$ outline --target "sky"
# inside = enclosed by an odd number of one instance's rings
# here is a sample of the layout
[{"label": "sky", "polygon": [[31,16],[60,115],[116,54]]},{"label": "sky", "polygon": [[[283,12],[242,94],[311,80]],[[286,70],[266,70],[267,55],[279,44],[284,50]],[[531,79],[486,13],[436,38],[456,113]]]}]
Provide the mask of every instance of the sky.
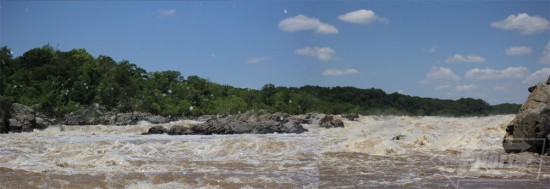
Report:
[{"label": "sky", "polygon": [[298,87],[305,85],[332,86],[352,86],[360,88],[379,88],[389,93],[396,92],[409,95],[444,99],[479,98],[492,104],[507,103],[523,103],[529,94],[527,88],[548,78],[550,74],[550,1],[545,0],[531,1],[289,1],[22,1],[0,0],[0,46],[7,46],[12,49],[14,57],[20,56],[27,50],[49,44],[63,51],[84,47],[92,56],[107,55],[118,61],[127,60],[149,71],[177,70],[185,76],[197,75],[217,83],[246,88],[258,89],[269,83],[279,86]]}]

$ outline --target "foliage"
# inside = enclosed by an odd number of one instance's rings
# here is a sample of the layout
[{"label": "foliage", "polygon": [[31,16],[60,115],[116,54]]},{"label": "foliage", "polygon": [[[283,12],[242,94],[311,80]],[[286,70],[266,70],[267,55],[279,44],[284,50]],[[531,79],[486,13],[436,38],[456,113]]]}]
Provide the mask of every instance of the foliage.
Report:
[{"label": "foliage", "polygon": [[54,116],[58,116],[90,106],[101,106],[111,111],[120,112],[139,111],[168,116],[215,114],[233,114],[250,110],[260,110],[277,111],[296,114],[314,111],[333,114],[349,113],[354,112],[367,115],[372,114],[407,115],[433,115],[462,116],[516,113],[519,108],[518,104],[504,104],[492,106],[480,99],[464,98],[455,101],[416,97],[396,93],[388,94],[379,88],[361,89],[353,87],[331,87],[305,86],[298,88],[278,87],[272,84],[266,84],[260,90],[236,88],[231,86],[218,84],[197,76],[190,76],[186,78],[177,71],[148,72],[126,60],[117,62],[108,56],[102,55],[95,58],[84,49],[76,49],[66,52],[57,50],[48,45],[25,52],[22,56],[14,58],[9,48],[5,47],[0,48],[0,96],[9,101],[32,105],[42,112]]}]

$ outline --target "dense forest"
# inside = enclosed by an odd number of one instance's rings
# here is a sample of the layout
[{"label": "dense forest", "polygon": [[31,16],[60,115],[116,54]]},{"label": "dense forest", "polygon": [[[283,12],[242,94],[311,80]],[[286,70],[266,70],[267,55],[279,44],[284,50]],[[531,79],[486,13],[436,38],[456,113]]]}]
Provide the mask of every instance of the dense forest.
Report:
[{"label": "dense forest", "polygon": [[457,100],[445,100],[410,96],[397,93],[388,94],[379,88],[361,89],[353,87],[332,87],[304,86],[299,88],[291,87],[279,87],[272,84],[266,84],[260,90],[221,85],[198,76],[189,76],[185,78],[179,71],[148,72],[126,60],[116,61],[110,57],[102,55],[95,58],[84,49],[75,49],[65,52],[56,49],[49,45],[38,48],[31,49],[19,57],[13,57],[10,49],[4,46],[0,50],[0,97],[10,102],[16,102],[31,106],[41,112],[51,116],[60,116],[84,108],[102,108],[109,111],[120,112],[140,111],[167,116],[195,115],[233,113],[262,109],[274,112],[285,112],[291,114],[297,114],[315,111],[324,113],[335,114],[349,113],[353,112],[365,115],[375,114],[394,115],[428,115],[461,116],[500,114],[512,114],[518,112],[519,104],[502,104],[492,106],[480,99],[464,98]]}]

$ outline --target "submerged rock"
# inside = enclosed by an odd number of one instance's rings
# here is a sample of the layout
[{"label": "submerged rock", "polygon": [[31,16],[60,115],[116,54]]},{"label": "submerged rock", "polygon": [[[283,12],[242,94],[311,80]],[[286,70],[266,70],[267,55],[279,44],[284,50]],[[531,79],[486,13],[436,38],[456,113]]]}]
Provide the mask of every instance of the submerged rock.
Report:
[{"label": "submerged rock", "polygon": [[546,84],[540,83],[533,87],[529,88],[530,95],[522,106],[514,119],[509,124],[506,129],[506,134],[503,141],[503,147],[507,153],[514,153],[527,151],[542,154],[550,152],[549,146],[550,136],[550,76]]},{"label": "submerged rock", "polygon": [[192,134],[193,132],[190,128],[179,125],[176,125],[171,127],[168,133],[170,135],[185,135]]},{"label": "submerged rock", "polygon": [[149,129],[147,133],[142,133],[142,135],[157,134],[163,134],[168,132],[168,130],[162,126],[153,126],[153,127]]},{"label": "submerged rock", "polygon": [[321,127],[328,128],[344,127],[344,124],[342,120],[337,118],[334,117],[336,116],[328,115],[326,116],[320,120],[319,126]]},{"label": "submerged rock", "polygon": [[355,113],[351,113],[349,114],[345,114],[341,116],[349,120],[350,121],[354,121],[359,118],[359,114]]}]

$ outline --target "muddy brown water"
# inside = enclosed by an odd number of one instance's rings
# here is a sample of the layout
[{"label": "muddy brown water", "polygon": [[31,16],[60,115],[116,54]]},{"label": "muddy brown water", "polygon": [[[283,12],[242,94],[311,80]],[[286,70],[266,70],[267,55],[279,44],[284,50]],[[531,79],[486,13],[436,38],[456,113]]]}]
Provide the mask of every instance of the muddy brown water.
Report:
[{"label": "muddy brown water", "polygon": [[[310,131],[304,134],[228,135],[193,136],[139,135],[153,125],[147,123],[131,126],[107,126],[101,125],[52,127],[45,130],[26,133],[0,135],[0,188],[524,188],[550,188],[550,157],[529,153],[507,154],[502,150],[501,142],[506,124],[513,119],[513,115],[461,118],[429,117],[365,116],[355,122],[345,121],[346,128],[323,129],[310,125],[305,125]],[[182,121],[163,125],[167,127],[175,124],[184,125],[197,124],[190,121]]]}]

